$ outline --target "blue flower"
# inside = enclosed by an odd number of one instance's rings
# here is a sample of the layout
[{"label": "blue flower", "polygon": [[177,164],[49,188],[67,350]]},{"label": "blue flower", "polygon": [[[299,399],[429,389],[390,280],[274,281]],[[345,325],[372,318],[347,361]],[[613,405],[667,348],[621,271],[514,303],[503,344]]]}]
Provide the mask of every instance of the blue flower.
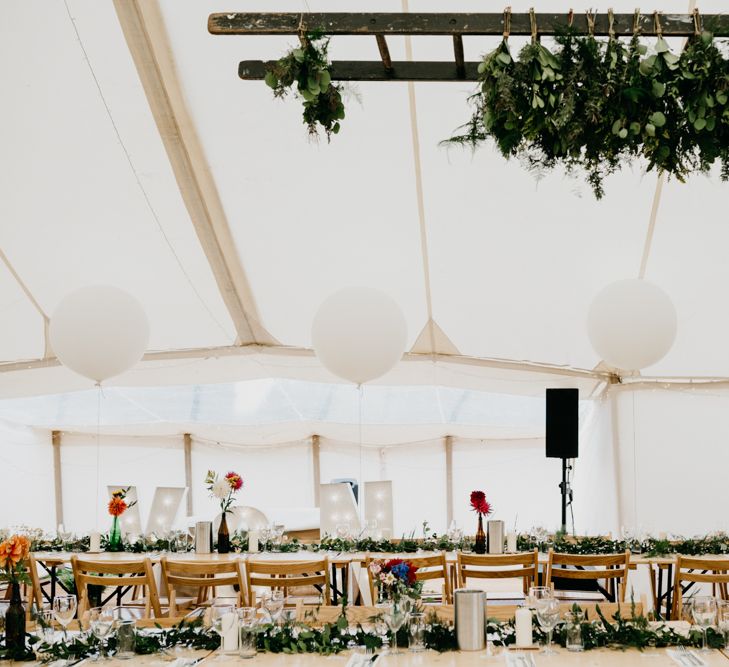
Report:
[{"label": "blue flower", "polygon": [[404,563],[400,563],[393,566],[391,570],[392,574],[401,580],[407,582],[409,569],[408,565]]}]

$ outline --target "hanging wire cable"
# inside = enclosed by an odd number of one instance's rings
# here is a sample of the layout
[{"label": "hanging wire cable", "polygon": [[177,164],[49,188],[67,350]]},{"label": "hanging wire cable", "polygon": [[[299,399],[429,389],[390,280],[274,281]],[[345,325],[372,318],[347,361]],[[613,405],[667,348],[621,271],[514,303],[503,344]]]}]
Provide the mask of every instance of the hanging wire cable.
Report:
[{"label": "hanging wire cable", "polygon": [[115,121],[108,103],[104,95],[100,82],[92,65],[79,31],[68,4],[68,0],[64,0],[65,9],[72,26],[82,53],[108,118],[137,185],[148,209],[182,274],[188,283],[195,296],[213,321],[218,327],[227,339],[233,341],[234,339],[215,315],[196,287],[192,279],[185,269],[183,264],[161,222],[140,177]]}]

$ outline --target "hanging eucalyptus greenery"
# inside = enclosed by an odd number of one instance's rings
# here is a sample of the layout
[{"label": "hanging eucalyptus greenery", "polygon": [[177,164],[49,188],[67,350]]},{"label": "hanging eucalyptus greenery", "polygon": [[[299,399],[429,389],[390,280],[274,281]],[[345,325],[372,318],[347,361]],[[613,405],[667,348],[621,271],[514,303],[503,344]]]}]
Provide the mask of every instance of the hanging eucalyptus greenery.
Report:
[{"label": "hanging eucalyptus greenery", "polygon": [[276,97],[284,97],[293,86],[303,102],[303,120],[311,135],[317,135],[320,125],[328,138],[340,131],[340,122],[345,116],[340,87],[332,83],[328,53],[328,40],[318,33],[302,34],[301,45],[291,50],[283,57],[269,66],[265,79],[266,84],[272,88]]},{"label": "hanging eucalyptus greenery", "polygon": [[648,169],[664,172],[682,182],[693,172],[706,172],[718,160],[722,166],[722,178],[729,179],[729,63],[716,46],[711,33],[698,29],[679,56],[674,53],[660,33],[660,22],[656,19],[658,37],[649,49],[635,34],[628,44],[612,36],[607,40],[598,40],[592,35],[578,35],[569,28],[555,38],[556,47],[550,51],[535,38],[514,59],[506,35],[497,48],[485,57],[479,67],[480,87],[470,98],[474,110],[470,121],[444,143],[477,146],[491,139],[505,158],[516,157],[538,174],[561,168],[568,174],[583,172],[597,199],[604,195],[603,180],[625,163],[644,158]]}]

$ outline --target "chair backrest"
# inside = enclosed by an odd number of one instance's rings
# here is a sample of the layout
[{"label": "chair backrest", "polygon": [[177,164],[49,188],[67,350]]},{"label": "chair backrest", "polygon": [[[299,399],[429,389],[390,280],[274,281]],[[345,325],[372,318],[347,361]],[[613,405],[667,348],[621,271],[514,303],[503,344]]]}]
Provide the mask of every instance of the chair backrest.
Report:
[{"label": "chair backrest", "polygon": [[527,593],[528,589],[536,583],[538,575],[538,551],[535,547],[534,551],[514,554],[488,554],[482,555],[457,553],[457,580],[459,586],[465,587],[469,578],[492,579],[523,579],[523,593]]},{"label": "chair backrest", "polygon": [[[411,556],[407,554],[402,554],[402,560],[409,562],[414,566],[418,568],[416,572],[416,581],[422,581],[443,579],[443,604],[452,604],[452,590],[445,553],[441,552],[442,553],[429,556]],[[377,602],[377,596],[373,576],[369,566],[373,560],[380,560],[376,556],[368,555],[365,560],[365,567],[367,571],[368,580],[371,597],[373,603]]]},{"label": "chair backrest", "polygon": [[678,555],[676,563],[674,583],[674,591],[671,614],[671,618],[675,620],[681,620],[683,603],[683,591],[682,582],[699,583],[711,583],[718,591],[718,595],[723,599],[727,599],[727,584],[729,584],[729,559],[706,558],[700,557],[687,557]]},{"label": "chair backrest", "polygon": [[26,606],[26,617],[30,620],[33,603],[35,603],[37,610],[43,609],[44,603],[40,579],[38,571],[38,563],[35,554],[30,553],[28,563],[28,570],[31,581],[31,590],[28,596],[28,602]]},{"label": "chair backrest", "polygon": [[180,592],[179,588],[197,589],[199,603],[208,597],[211,591],[218,587],[227,586],[238,587],[239,604],[244,603],[246,587],[240,560],[218,561],[201,561],[171,560],[163,556],[160,560],[163,581],[167,587],[169,598],[170,616],[177,616],[176,602]]},{"label": "chair backrest", "polygon": [[612,554],[574,554],[556,553],[550,549],[545,582],[546,586],[554,586],[554,579],[587,580],[597,581],[606,580],[609,587],[617,582],[618,588],[616,597],[617,601],[624,601],[626,593],[630,563],[630,553],[627,549],[624,553]]},{"label": "chair backrest", "polygon": [[328,604],[330,597],[329,563],[327,558],[314,560],[281,562],[275,561],[249,560],[246,564],[246,587],[249,604],[253,604],[255,599],[253,587],[264,587],[274,589],[283,589],[286,596],[288,588],[314,586],[320,589],[323,596],[324,604]]},{"label": "chair backrest", "polygon": [[157,588],[150,558],[130,561],[94,561],[81,559],[75,553],[71,558],[78,598],[78,610],[79,618],[89,608],[88,585],[96,585],[106,587],[135,587],[142,586],[147,589],[145,608],[145,616],[149,617],[152,611],[156,617],[161,616],[161,612]]}]

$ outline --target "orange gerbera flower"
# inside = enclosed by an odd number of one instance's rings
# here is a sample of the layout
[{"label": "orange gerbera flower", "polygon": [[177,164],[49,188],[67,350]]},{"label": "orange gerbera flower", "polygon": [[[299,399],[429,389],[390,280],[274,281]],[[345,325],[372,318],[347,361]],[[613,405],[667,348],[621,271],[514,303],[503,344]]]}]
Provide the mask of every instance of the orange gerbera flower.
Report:
[{"label": "orange gerbera flower", "polygon": [[126,502],[120,498],[115,495],[110,501],[108,507],[108,511],[111,516],[117,517],[124,513],[128,507]]},{"label": "orange gerbera flower", "polygon": [[30,540],[25,536],[14,535],[5,541],[0,545],[0,568],[14,568],[28,557],[30,549]]}]

